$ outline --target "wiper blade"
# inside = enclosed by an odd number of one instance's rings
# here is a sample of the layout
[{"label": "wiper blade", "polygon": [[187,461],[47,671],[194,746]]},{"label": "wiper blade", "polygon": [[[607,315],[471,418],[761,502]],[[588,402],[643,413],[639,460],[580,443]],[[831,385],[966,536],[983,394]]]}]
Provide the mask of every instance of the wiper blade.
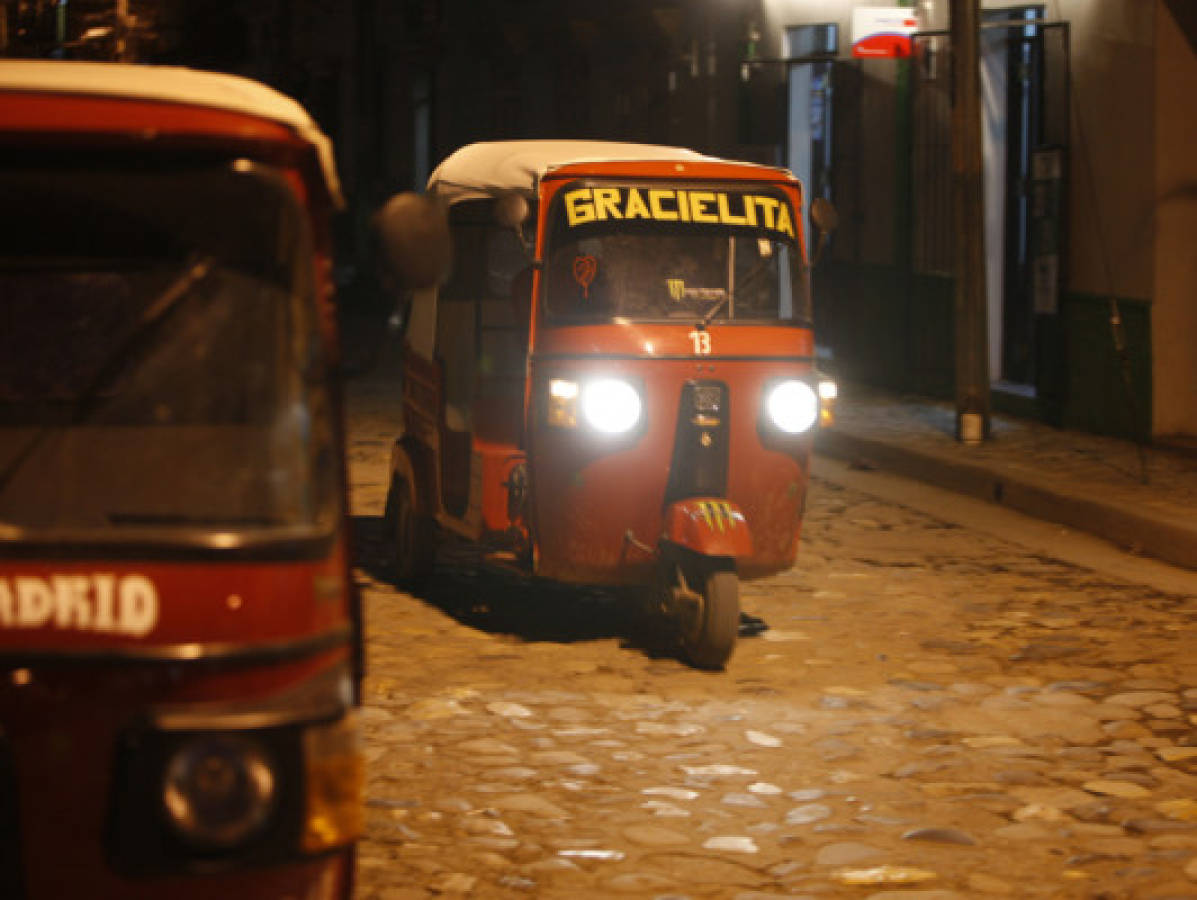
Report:
[{"label": "wiper blade", "polygon": [[727,304],[731,296],[725,292],[723,296],[717,300],[710,310],[703,316],[702,323],[703,326],[709,325],[713,319]]},{"label": "wiper blade", "polygon": [[[190,263],[143,311],[130,334],[114,348],[81,393],[76,409],[65,427],[77,425],[88,416],[100,395],[128,363],[128,357],[156,333],[160,326],[177,307],[193,287],[209,275],[214,265],[213,257],[203,257]],[[0,495],[4,491],[53,429],[51,425],[42,425],[19,452],[11,459],[0,473]]]}]

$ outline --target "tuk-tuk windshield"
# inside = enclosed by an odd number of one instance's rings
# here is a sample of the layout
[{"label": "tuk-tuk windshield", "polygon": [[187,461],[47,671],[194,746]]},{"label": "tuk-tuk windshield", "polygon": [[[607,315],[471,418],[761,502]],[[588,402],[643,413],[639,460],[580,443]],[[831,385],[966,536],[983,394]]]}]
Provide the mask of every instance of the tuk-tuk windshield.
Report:
[{"label": "tuk-tuk windshield", "polygon": [[609,186],[574,183],[560,190],[550,211],[542,304],[549,322],[657,321],[764,322],[810,325],[808,274],[798,239],[798,220],[787,198],[777,190],[759,187],[627,185]]},{"label": "tuk-tuk windshield", "polygon": [[178,165],[42,159],[8,164],[0,175],[0,208],[5,210],[0,247],[0,540],[44,539],[58,534],[83,540],[151,540],[235,547],[249,536],[297,538],[330,528],[336,508],[336,473],[329,405],[325,392],[306,217],[280,174],[246,162]]}]

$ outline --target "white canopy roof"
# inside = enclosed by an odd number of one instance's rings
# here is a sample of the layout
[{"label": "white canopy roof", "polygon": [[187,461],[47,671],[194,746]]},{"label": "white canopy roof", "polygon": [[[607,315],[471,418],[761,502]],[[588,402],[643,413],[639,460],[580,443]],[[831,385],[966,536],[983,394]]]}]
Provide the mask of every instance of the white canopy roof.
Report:
[{"label": "white canopy roof", "polygon": [[33,60],[0,60],[0,92],[35,92],[100,96],[165,102],[206,107],[258,116],[287,126],[316,149],[330,196],[338,206],[344,204],[330,141],[296,101],[258,82],[232,75],[173,67],[86,62]]},{"label": "white canopy roof", "polygon": [[529,197],[534,193],[537,181],[550,168],[576,162],[613,161],[635,161],[730,162],[683,148],[646,144],[583,140],[517,140],[476,143],[461,148],[442,161],[430,176],[427,189],[451,203],[466,199],[484,197],[506,192],[517,192]]}]

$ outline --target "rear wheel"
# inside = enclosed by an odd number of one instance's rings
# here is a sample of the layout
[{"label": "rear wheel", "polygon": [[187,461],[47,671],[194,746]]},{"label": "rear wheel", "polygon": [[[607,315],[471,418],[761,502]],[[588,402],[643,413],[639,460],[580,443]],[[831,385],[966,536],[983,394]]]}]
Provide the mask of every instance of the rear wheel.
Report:
[{"label": "rear wheel", "polygon": [[417,589],[423,586],[432,573],[435,559],[435,543],[434,524],[430,519],[417,513],[412,488],[403,478],[395,477],[392,482],[388,495],[385,516],[391,564],[396,581],[400,586],[409,589]]},{"label": "rear wheel", "polygon": [[739,627],[739,582],[735,572],[726,570],[709,570],[697,574],[695,588],[700,588],[700,593],[692,597],[692,608],[683,615],[682,632],[682,646],[688,661],[698,669],[723,669],[734,649]]}]

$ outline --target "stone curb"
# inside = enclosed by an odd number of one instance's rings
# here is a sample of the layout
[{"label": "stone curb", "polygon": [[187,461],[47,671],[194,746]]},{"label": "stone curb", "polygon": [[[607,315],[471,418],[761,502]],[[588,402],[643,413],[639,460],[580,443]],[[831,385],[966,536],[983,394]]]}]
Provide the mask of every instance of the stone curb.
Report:
[{"label": "stone curb", "polygon": [[1094,535],[1136,552],[1197,571],[1197,524],[1116,505],[1042,479],[955,459],[946,454],[932,453],[835,429],[820,432],[816,439],[815,452],[847,462],[865,462],[877,468],[1014,509],[1022,513]]}]

